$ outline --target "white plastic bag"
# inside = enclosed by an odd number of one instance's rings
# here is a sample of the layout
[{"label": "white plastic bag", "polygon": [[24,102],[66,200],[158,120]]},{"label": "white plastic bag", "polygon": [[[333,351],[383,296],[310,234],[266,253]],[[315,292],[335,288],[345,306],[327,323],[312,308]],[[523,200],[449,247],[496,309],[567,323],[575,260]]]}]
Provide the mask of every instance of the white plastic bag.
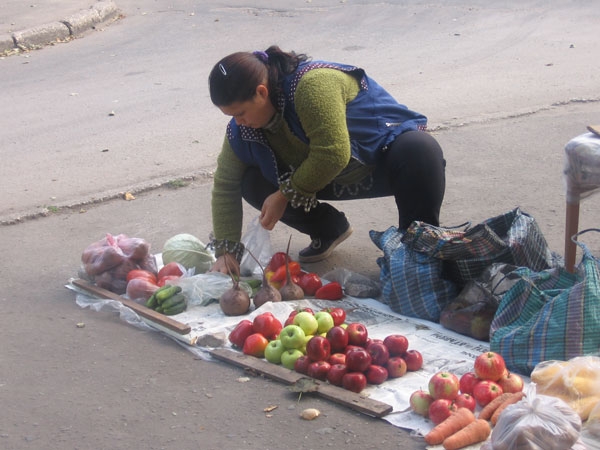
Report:
[{"label": "white plastic bag", "polygon": [[[201,306],[206,306],[214,301],[218,301],[222,294],[233,286],[233,281],[230,276],[222,273],[214,272],[207,272],[209,273],[200,274],[188,277],[183,277],[172,281],[172,284],[178,285],[182,288],[182,292],[186,298],[188,303],[188,307]],[[245,281],[240,281],[239,286],[248,293],[249,296],[252,295],[252,289]]]},{"label": "white plastic bag", "polygon": [[582,424],[579,415],[561,399],[549,396],[536,394],[535,383],[530,383],[527,392],[527,397],[515,404],[508,406],[501,414],[491,436],[491,450],[535,450],[568,449],[577,448]]},{"label": "white plastic bag", "polygon": [[[272,250],[269,231],[261,226],[258,215],[251,221],[242,237],[241,241],[244,245],[246,250],[242,258],[240,266],[240,275],[262,279],[262,271],[255,258],[259,261],[263,268],[267,266],[272,256]],[[254,256],[254,259],[250,254]]]}]

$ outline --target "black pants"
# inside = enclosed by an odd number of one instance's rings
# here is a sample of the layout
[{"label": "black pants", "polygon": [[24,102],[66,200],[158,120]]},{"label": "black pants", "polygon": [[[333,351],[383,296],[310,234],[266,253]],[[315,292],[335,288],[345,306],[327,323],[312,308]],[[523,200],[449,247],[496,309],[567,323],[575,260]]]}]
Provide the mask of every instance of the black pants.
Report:
[{"label": "black pants", "polygon": [[[418,220],[434,225],[439,225],[439,214],[445,191],[445,162],[441,148],[435,139],[428,132],[418,131],[408,131],[397,137],[388,147],[372,176],[350,189],[331,183],[317,193],[317,200],[347,200],[394,196],[398,211],[398,227],[405,230],[413,221]],[[282,222],[302,233],[307,234],[312,238],[335,238],[346,230],[348,222],[343,212],[339,211],[330,204],[319,201],[318,206],[306,212],[301,208],[292,208],[289,204],[282,218]],[[260,209],[266,197],[275,192],[278,188],[265,179],[257,168],[249,168],[246,172],[242,185],[242,194],[244,199],[255,208]]]}]

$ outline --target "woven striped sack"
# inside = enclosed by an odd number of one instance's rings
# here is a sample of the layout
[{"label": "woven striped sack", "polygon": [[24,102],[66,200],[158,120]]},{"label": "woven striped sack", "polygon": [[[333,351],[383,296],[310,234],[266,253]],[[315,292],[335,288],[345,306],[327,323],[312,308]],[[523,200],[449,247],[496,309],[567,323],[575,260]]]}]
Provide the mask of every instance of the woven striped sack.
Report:
[{"label": "woven striped sack", "polygon": [[[590,355],[600,355],[600,263],[583,243],[577,242],[584,252],[575,274],[567,272],[562,266],[538,272],[522,268],[513,273],[521,275],[521,279],[503,295],[499,306],[490,328],[490,349],[504,356],[508,369],[528,376],[538,363],[548,360],[561,360],[565,361],[577,356]],[[591,230],[584,230],[580,234]]]},{"label": "woven striped sack", "polygon": [[376,246],[383,251],[383,256],[376,260],[380,268],[381,298],[394,311],[407,316],[438,322],[441,311],[447,303],[458,295],[458,287],[452,282],[441,277],[442,261],[420,252],[411,249],[402,243],[402,234],[397,228],[392,226],[383,232],[370,231],[370,237]]},{"label": "woven striped sack", "polygon": [[556,257],[549,249],[547,242],[534,218],[517,208],[489,219],[470,228],[463,230],[438,227],[417,221],[412,223],[401,241],[413,249],[444,261],[443,268],[443,276],[463,287],[470,280],[476,280],[492,263],[504,263],[532,269],[537,271],[547,269],[556,265]]}]

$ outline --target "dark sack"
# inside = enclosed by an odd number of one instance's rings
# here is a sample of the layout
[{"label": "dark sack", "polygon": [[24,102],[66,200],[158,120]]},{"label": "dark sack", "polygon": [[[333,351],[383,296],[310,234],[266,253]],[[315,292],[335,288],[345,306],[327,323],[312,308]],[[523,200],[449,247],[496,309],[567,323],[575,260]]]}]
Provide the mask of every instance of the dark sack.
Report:
[{"label": "dark sack", "polygon": [[413,222],[402,239],[403,243],[415,251],[423,253],[443,261],[443,276],[453,281],[462,287],[470,280],[477,279],[487,267],[494,263],[503,263],[530,268],[536,271],[547,269],[556,265],[556,257],[549,249],[546,240],[533,217],[517,208],[492,218],[465,230],[451,229],[433,226],[422,222]]},{"label": "dark sack", "polygon": [[560,360],[565,361],[577,356],[590,355],[598,355],[600,350],[600,269],[598,262],[583,243],[577,243],[583,250],[583,257],[574,274],[560,267],[538,272],[523,268],[512,273],[520,273],[521,279],[510,289],[503,296],[490,329],[490,349],[503,355],[510,370],[526,375],[530,374],[536,364],[548,360]]},{"label": "dark sack", "polygon": [[380,270],[380,277],[383,301],[394,311],[407,316],[438,322],[440,317],[440,313],[444,306],[458,294],[458,289],[454,282],[441,278],[442,261],[420,252],[411,249],[402,243],[402,233],[395,227],[391,227],[383,232],[370,231],[370,236],[375,245],[384,252],[384,256],[377,259]]},{"label": "dark sack", "polygon": [[501,263],[495,263],[488,267],[478,279],[469,281],[460,292],[457,297],[449,302],[440,313],[440,324],[444,327],[482,341],[489,341],[491,323],[495,315],[503,294],[519,279],[511,273],[518,267]]}]

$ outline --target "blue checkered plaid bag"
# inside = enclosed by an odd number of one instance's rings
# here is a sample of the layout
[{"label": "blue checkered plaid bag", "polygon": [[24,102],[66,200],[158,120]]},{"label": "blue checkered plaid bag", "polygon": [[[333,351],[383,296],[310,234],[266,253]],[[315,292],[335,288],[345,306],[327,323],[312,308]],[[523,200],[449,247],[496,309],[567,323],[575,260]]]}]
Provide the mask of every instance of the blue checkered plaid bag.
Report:
[{"label": "blue checkered plaid bag", "polygon": [[402,239],[402,242],[416,251],[424,253],[443,261],[443,276],[462,286],[471,280],[477,279],[487,267],[494,263],[503,263],[540,270],[556,266],[557,256],[550,251],[545,238],[533,217],[516,208],[505,213],[492,218],[465,230],[438,227],[421,222],[413,222]]},{"label": "blue checkered plaid bag", "polygon": [[[538,363],[548,360],[560,360],[565,361],[577,356],[590,355],[600,355],[600,261],[594,257],[584,244],[576,242],[583,250],[583,257],[575,273],[569,273],[561,266],[537,272],[526,268],[521,268],[512,273],[518,275],[522,278],[503,295],[499,306],[490,328],[490,349],[503,355],[509,369],[528,376]],[[579,235],[590,230],[584,230]]]},{"label": "blue checkered plaid bag", "polygon": [[402,243],[403,234],[395,227],[391,227],[383,232],[370,231],[370,237],[376,246],[383,251],[384,256],[377,259],[380,270],[380,277],[383,301],[390,306],[392,310],[404,315],[439,322],[441,311],[447,303],[458,295],[458,289],[454,282],[441,278],[442,261],[434,258],[424,253],[412,250]]}]

